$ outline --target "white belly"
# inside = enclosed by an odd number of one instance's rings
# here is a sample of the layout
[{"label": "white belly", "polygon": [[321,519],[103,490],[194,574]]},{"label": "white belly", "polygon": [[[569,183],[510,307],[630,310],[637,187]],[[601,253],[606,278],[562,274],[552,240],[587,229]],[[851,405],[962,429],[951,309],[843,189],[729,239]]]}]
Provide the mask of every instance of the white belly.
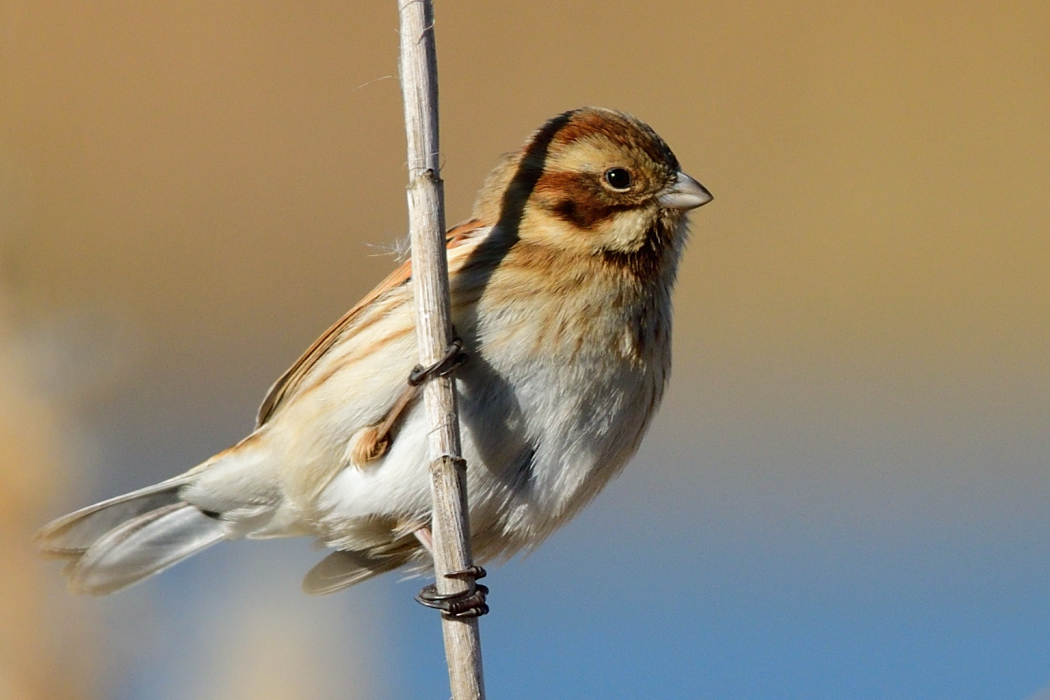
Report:
[{"label": "white belly", "polygon": [[[531,365],[515,364],[524,370],[517,376],[497,371],[483,356],[472,358],[458,373],[463,450],[468,466],[468,498],[475,553],[481,561],[539,543],[588,501],[621,469],[638,445],[658,390],[651,376],[625,361],[599,371],[592,363]],[[424,410],[420,401],[407,415],[387,455],[364,468],[348,467],[336,475],[321,495],[318,510],[323,513],[325,537],[339,546],[357,548],[379,544],[371,540],[384,528],[397,529],[428,524],[431,505]]]}]

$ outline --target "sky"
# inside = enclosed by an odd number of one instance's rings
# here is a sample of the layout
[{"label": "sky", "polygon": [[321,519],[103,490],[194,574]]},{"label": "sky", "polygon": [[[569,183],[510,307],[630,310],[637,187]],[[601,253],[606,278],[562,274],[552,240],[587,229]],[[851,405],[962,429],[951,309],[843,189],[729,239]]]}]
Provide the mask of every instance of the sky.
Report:
[{"label": "sky", "polygon": [[[449,223],[463,219],[488,169],[546,119],[569,108],[595,104],[631,112],[654,127],[716,200],[696,212],[675,295],[674,372],[665,402],[637,457],[590,507],[533,554],[490,571],[492,613],[481,622],[488,691],[497,698],[1040,698],[1050,694],[1050,153],[1050,6],[1036,2],[827,3],[578,2],[476,3],[447,0],[436,4],[443,167]],[[407,227],[396,4],[319,2],[41,3],[0,0],[0,373],[9,389],[0,402],[1,480],[18,517],[0,521],[0,541],[17,563],[1,582],[31,600],[0,642],[24,652],[0,662],[0,696],[52,698],[443,698],[448,693],[438,621],[411,599],[422,582],[387,576],[329,598],[310,598],[299,592],[299,578],[323,555],[304,540],[226,543],[127,592],[103,599],[74,598],[63,590],[57,565],[33,558],[27,536],[63,512],[175,475],[244,437],[266,388],[316,336],[387,274]]]}]

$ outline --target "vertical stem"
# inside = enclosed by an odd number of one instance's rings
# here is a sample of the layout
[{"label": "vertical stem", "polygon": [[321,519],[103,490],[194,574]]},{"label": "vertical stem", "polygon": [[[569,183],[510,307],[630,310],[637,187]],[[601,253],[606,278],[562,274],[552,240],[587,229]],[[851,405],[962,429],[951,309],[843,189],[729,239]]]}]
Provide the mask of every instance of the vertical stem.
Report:
[{"label": "vertical stem", "polygon": [[[399,0],[400,24],[400,69],[408,147],[409,186],[407,191],[411,236],[412,274],[417,310],[417,338],[421,364],[428,367],[443,358],[452,339],[449,285],[444,236],[445,231],[443,189],[439,171],[437,73],[432,0]],[[424,401],[431,428],[428,441],[434,503],[432,524],[435,573],[439,593],[457,593],[470,590],[474,583],[444,578],[447,573],[471,566],[465,471],[463,467],[454,379],[450,376],[432,378],[424,387]],[[482,699],[484,695],[480,640],[477,619],[458,620],[443,617],[442,624],[453,700]]]}]

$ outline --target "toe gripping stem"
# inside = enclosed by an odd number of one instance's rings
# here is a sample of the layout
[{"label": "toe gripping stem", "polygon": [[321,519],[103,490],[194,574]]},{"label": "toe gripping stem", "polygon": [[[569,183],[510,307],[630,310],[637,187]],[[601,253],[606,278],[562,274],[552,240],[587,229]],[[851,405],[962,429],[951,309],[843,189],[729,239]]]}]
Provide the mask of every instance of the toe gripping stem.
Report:
[{"label": "toe gripping stem", "polygon": [[472,566],[462,570],[446,574],[444,578],[468,580],[474,582],[473,589],[458,594],[441,594],[437,592],[436,584],[430,584],[424,587],[416,596],[416,600],[421,604],[429,608],[440,610],[444,616],[457,619],[465,619],[477,617],[487,614],[490,610],[485,600],[489,590],[486,586],[476,583],[477,580],[486,576],[486,572],[482,567]]},{"label": "toe gripping stem", "polygon": [[416,365],[409,375],[408,382],[411,386],[420,386],[433,378],[447,376],[463,364],[467,358],[466,354],[462,351],[463,343],[459,337],[453,339],[452,343],[447,347],[445,355],[435,363],[427,367]]},{"label": "toe gripping stem", "polygon": [[[429,608],[440,610],[445,617],[463,619],[478,617],[489,612],[486,597],[489,591],[487,587],[475,582],[486,575],[485,570],[478,566],[470,566],[463,570],[446,574],[444,578],[465,580],[474,584],[467,591],[453,594],[439,594],[435,583],[427,585],[416,596],[416,601]],[[463,343],[457,336],[448,347],[444,356],[428,368],[418,364],[411,372],[407,381],[412,387],[417,387],[437,377],[448,376],[465,362],[468,356],[462,351]]]}]

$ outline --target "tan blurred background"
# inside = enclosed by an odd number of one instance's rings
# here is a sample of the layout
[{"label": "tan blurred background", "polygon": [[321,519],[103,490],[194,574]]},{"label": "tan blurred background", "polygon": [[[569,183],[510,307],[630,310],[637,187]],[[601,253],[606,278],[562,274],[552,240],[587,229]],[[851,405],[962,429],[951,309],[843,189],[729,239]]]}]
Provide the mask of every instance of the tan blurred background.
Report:
[{"label": "tan blurred background", "polygon": [[[1050,404],[1050,3],[803,3],[589,2],[475,3],[437,2],[444,170],[450,224],[464,216],[488,168],[550,115],[585,103],[625,109],[650,123],[671,145],[685,169],[715,193],[715,203],[697,212],[676,296],[676,366],[670,395],[641,457],[596,509],[624,506],[627,539],[660,521],[743,539],[834,540],[855,534],[905,546],[922,532],[995,534],[1048,526]],[[396,72],[397,16],[394,2],[1,2],[0,25],[0,532],[4,562],[0,580],[0,698],[90,698],[152,686],[128,669],[162,669],[165,644],[151,625],[172,612],[173,584],[151,583],[113,601],[78,601],[63,594],[55,565],[35,561],[26,540],[39,524],[71,508],[169,476],[235,441],[246,431],[265,388],[313,338],[394,265],[387,251],[405,232],[403,128]],[[293,583],[307,566],[245,592],[209,571],[254,585],[270,571],[260,544],[210,558],[188,587],[229,593],[199,605],[245,606],[222,633],[252,644],[222,644],[210,633],[185,630],[185,645],[213,643],[202,685],[228,697],[318,697],[324,693],[305,681],[244,687],[240,668],[271,669],[275,678],[317,678],[342,665],[340,696],[393,697],[381,650],[397,647],[381,622],[389,604],[384,584],[342,597],[341,616],[301,601]],[[310,650],[324,624],[369,630],[342,642],[338,663]],[[201,690],[153,697],[211,697]]]}]

